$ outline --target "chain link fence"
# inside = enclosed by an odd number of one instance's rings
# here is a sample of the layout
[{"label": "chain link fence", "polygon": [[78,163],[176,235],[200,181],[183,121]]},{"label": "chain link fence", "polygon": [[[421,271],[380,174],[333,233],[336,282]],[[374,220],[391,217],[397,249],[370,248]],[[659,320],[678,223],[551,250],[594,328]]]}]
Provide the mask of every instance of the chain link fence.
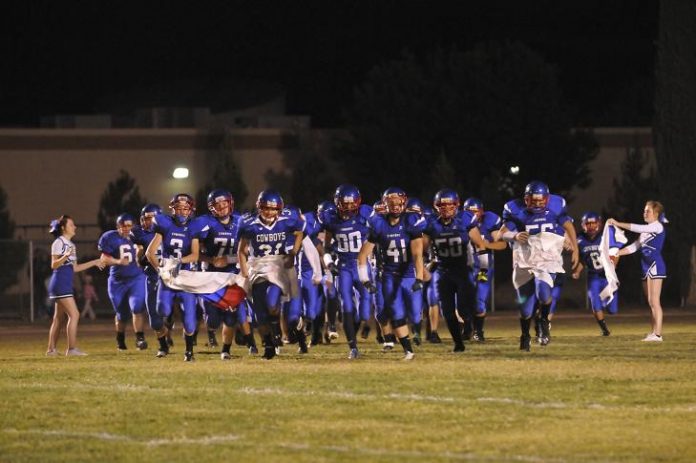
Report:
[{"label": "chain link fence", "polygon": [[[50,267],[50,254],[51,240],[0,240],[0,319],[13,319],[32,322],[53,317],[53,304],[48,300],[48,285],[52,271]],[[78,306],[81,307],[81,298],[82,278],[84,274],[91,274],[100,299],[94,306],[97,315],[112,314],[106,293],[106,272],[101,272],[96,268],[75,275],[73,283]],[[93,241],[77,241],[76,241],[79,263],[99,256]]]}]

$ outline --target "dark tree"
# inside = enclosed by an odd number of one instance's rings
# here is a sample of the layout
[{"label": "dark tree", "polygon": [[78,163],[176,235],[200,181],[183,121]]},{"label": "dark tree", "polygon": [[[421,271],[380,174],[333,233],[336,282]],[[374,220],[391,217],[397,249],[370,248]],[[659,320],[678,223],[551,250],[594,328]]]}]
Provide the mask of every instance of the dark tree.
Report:
[{"label": "dark tree", "polygon": [[208,170],[205,178],[209,179],[203,187],[197,191],[196,198],[197,214],[205,214],[207,211],[207,196],[210,191],[216,188],[220,188],[228,190],[232,195],[235,201],[235,208],[239,208],[245,201],[249,193],[246,185],[243,180],[243,175],[241,169],[235,161],[232,149],[231,137],[226,134],[219,150],[210,152],[205,154],[205,165]]},{"label": "dark tree", "polygon": [[671,276],[678,278],[681,298],[696,305],[696,262],[691,262],[693,248],[696,243],[696,217],[693,212],[693,206],[696,202],[696,184],[693,179],[696,166],[696,69],[696,3],[685,1],[661,1],[660,6],[660,17],[656,75],[655,120],[654,133],[661,199],[671,220],[668,239],[676,249],[677,262],[670,272]]},{"label": "dark tree", "polygon": [[3,257],[0,261],[0,292],[4,292],[4,290],[18,282],[20,272],[27,260],[28,256],[28,248],[26,242],[14,241],[15,222],[11,219],[7,204],[7,194],[1,186],[0,189],[0,253]]},{"label": "dark tree", "polygon": [[130,176],[127,171],[121,170],[116,180],[108,184],[106,189],[101,197],[99,210],[97,220],[99,226],[103,232],[114,229],[116,218],[122,213],[128,213],[137,218],[143,205],[148,201],[140,196],[139,188],[136,184],[135,179]]},{"label": "dark tree", "polygon": [[[590,182],[587,163],[596,156],[598,146],[591,135],[573,130],[562,108],[556,70],[537,54],[519,43],[493,43],[479,46],[468,52],[453,50],[449,52],[438,51],[421,60],[410,54],[374,68],[356,91],[353,105],[345,112],[352,137],[338,152],[337,158],[349,179],[373,195],[390,185],[400,186],[410,194],[430,196],[436,184],[431,178],[444,166],[451,165],[450,186],[461,185],[463,196],[494,192],[505,198],[511,192],[519,194],[524,184],[533,179],[545,180],[555,192],[567,195],[573,186],[586,187]],[[519,166],[518,175],[510,175],[511,166]]]},{"label": "dark tree", "polygon": [[284,170],[279,172],[269,169],[265,175],[269,187],[277,190],[281,193],[285,202],[299,207],[303,211],[310,211],[316,209],[318,202],[332,199],[334,191],[341,178],[337,175],[337,168],[323,152],[329,149],[319,141],[314,139],[308,134],[297,133],[299,151],[288,151],[285,155],[283,161]]}]

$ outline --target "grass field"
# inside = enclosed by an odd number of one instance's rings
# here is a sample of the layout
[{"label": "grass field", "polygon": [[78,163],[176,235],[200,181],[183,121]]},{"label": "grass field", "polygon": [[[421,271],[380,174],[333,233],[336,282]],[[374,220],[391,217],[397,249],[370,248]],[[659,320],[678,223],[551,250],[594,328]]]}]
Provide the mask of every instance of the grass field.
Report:
[{"label": "grass field", "polygon": [[465,354],[451,354],[451,344],[421,346],[414,361],[404,363],[401,352],[381,353],[373,337],[361,343],[363,358],[353,362],[346,360],[347,348],[342,342],[318,346],[302,357],[287,347],[279,358],[266,362],[234,345],[232,361],[222,362],[217,353],[199,345],[195,364],[183,363],[180,339],[167,359],[155,359],[153,350],[117,352],[108,321],[80,324],[80,347],[91,354],[84,358],[44,357],[48,322],[30,326],[4,323],[0,330],[0,462],[236,461],[297,462],[350,461],[521,461],[525,462],[676,461],[696,461],[696,311],[672,310],[666,313],[664,344],[640,342],[650,326],[645,311],[626,312],[610,320],[611,336],[604,339],[588,314],[573,313],[558,316],[553,322],[552,342],[548,347],[533,346],[530,354],[518,351],[518,323],[512,313],[491,315],[487,324],[488,342],[468,345]]}]

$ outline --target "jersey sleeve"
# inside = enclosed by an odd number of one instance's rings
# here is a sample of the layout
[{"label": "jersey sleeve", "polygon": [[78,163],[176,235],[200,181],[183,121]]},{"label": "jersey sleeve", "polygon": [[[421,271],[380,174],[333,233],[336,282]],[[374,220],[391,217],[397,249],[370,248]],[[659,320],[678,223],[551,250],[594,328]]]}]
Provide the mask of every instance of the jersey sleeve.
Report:
[{"label": "jersey sleeve", "polygon": [[99,239],[97,247],[99,252],[106,254],[110,256],[115,256],[118,254],[116,249],[113,243],[113,232],[109,231],[101,235],[100,239]]},{"label": "jersey sleeve", "polygon": [[421,238],[425,230],[427,223],[426,218],[416,213],[408,213],[405,218],[406,222],[406,232],[411,239]]}]

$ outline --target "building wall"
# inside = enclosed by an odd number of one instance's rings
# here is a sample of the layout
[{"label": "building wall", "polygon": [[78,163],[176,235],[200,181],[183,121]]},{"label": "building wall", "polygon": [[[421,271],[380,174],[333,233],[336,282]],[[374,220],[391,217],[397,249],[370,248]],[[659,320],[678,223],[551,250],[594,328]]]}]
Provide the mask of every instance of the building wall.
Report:
[{"label": "building wall", "polygon": [[[143,197],[164,206],[175,192],[187,192],[194,194],[206,181],[205,154],[220,149],[225,136],[223,132],[197,129],[0,129],[0,185],[6,190],[11,217],[18,224],[17,237],[25,239],[46,239],[45,227],[51,219],[63,213],[74,216],[78,224],[95,224],[101,195],[108,183],[116,178],[121,168],[135,178]],[[242,170],[249,193],[246,203],[239,207],[251,207],[258,192],[266,187],[265,173],[270,169],[280,172],[287,169],[283,161],[286,156],[299,155],[303,145],[315,152],[325,152],[330,149],[330,139],[336,132],[315,130],[255,129],[232,129],[228,131],[236,161]],[[644,149],[654,155],[650,128],[597,128],[593,130],[600,144],[599,156],[590,164],[592,183],[588,189],[572,191],[574,201],[569,204],[570,214],[577,218],[586,210],[602,211],[613,192],[613,180],[620,175],[620,165],[630,148]],[[191,172],[188,180],[176,180],[171,177],[174,167],[187,166]],[[84,227],[80,234],[82,239],[96,239],[97,228]],[[544,179],[553,187],[553,179]]]},{"label": "building wall", "polygon": [[[58,129],[2,129],[0,135],[0,184],[7,193],[9,213],[18,226],[17,237],[28,239],[45,239],[45,231],[26,226],[47,225],[50,219],[64,213],[72,215],[78,224],[95,224],[101,195],[109,182],[115,180],[122,169],[134,177],[143,197],[164,206],[175,192],[188,192],[193,195],[206,181],[205,154],[220,149],[223,134],[197,129],[110,129],[106,130]],[[264,176],[268,169],[283,171],[283,157],[298,151],[297,135],[293,132],[275,129],[232,129],[231,138],[236,160],[242,170],[250,195],[243,207],[252,205],[257,192],[266,187]],[[190,178],[178,180],[171,177],[174,167],[189,167]],[[84,228],[81,238],[88,239],[84,232],[96,236],[96,229]]]}]

